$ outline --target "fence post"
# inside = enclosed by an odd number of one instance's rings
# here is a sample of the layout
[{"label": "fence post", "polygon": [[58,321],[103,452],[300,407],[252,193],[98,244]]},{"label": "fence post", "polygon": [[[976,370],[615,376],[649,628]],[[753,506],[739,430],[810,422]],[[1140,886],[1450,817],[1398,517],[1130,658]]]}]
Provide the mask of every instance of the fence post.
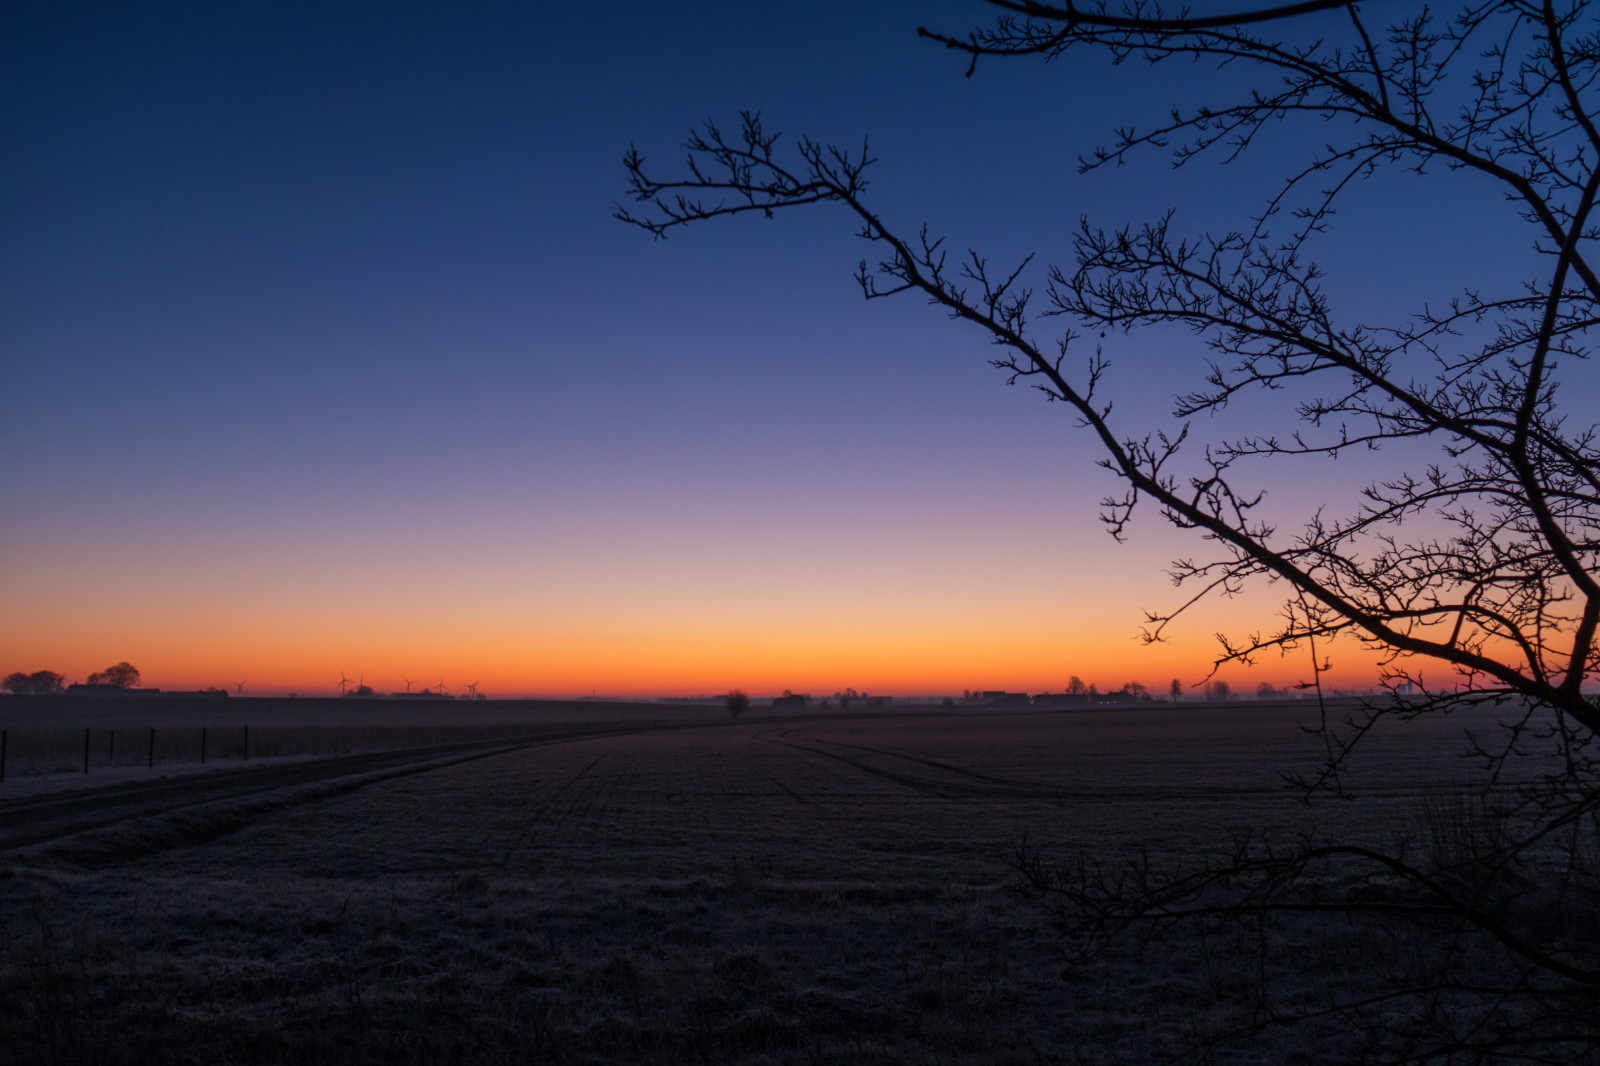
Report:
[{"label": "fence post", "polygon": [[207,732],[205,727],[202,727],[200,754],[200,761],[203,766],[206,760],[206,744]]},{"label": "fence post", "polygon": [[89,770],[90,740],[90,728],[86,726],[85,731],[83,763],[83,773],[87,774]]},{"label": "fence post", "polygon": [[154,754],[155,736],[156,730],[152,727],[149,731],[148,768],[153,769]]}]

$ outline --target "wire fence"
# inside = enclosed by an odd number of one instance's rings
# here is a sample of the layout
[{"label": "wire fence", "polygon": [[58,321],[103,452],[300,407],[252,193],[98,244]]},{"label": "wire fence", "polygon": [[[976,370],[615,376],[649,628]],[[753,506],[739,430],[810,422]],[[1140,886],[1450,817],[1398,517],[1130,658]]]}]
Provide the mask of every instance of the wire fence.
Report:
[{"label": "wire fence", "polygon": [[162,765],[199,764],[269,758],[333,755],[495,739],[530,733],[528,726],[327,726],[313,725],[252,727],[248,725],[172,726],[153,728],[0,729],[0,779],[56,774],[90,774],[99,770],[142,767],[153,770]]}]

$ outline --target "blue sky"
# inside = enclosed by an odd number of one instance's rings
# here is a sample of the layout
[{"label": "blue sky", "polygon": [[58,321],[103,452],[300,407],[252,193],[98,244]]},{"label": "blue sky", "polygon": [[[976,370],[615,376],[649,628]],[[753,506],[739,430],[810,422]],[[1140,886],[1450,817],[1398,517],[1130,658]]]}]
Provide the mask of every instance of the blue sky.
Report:
[{"label": "blue sky", "polygon": [[[0,429],[0,565],[12,669],[90,670],[133,655],[153,682],[176,687],[242,671],[300,688],[332,670],[488,673],[503,691],[658,690],[916,685],[917,641],[937,663],[928,687],[1054,687],[1093,661],[1116,663],[1101,683],[1201,676],[1211,631],[1271,607],[1271,597],[1219,608],[1172,649],[1138,650],[1139,607],[1170,603],[1162,567],[1185,543],[1149,522],[1121,549],[1101,533],[1093,503],[1112,487],[1061,410],[1002,382],[981,338],[912,299],[863,303],[849,275],[865,249],[836,211],[703,228],[660,243],[611,219],[630,142],[670,169],[690,125],[758,108],[772,128],[853,144],[867,135],[880,162],[872,191],[885,216],[909,229],[922,222],[995,256],[1064,260],[1079,216],[1118,225],[1177,208],[1184,228],[1236,226],[1307,144],[1301,133],[1272,140],[1244,164],[1172,171],[1162,157],[1080,178],[1074,161],[1120,124],[1153,122],[1197,93],[1195,68],[1019,62],[979,68],[914,36],[919,23],[959,29],[987,17],[980,4],[946,3],[755,5],[8,5],[0,31],[0,384],[14,401]],[[1453,292],[1485,242],[1517,248],[1515,217],[1469,182],[1448,175],[1380,182],[1350,198],[1341,235],[1324,247],[1336,294],[1355,315],[1392,316]],[[1197,370],[1197,346],[1181,336],[1113,338],[1119,408],[1135,421],[1159,415]],[[1375,469],[1345,466],[1320,483],[1277,485],[1285,509],[1354,490]],[[992,618],[994,604],[1026,605],[1018,618]],[[684,666],[689,647],[707,647],[703,669]]]}]

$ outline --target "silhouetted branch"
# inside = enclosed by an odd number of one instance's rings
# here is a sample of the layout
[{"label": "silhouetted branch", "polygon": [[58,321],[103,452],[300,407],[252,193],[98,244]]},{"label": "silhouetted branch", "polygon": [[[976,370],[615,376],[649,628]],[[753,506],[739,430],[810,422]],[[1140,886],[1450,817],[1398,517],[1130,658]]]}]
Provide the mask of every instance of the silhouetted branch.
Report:
[{"label": "silhouetted branch", "polygon": [[[1569,924],[1553,939],[1531,934],[1530,905],[1577,907],[1578,924],[1599,925],[1600,703],[1582,687],[1600,675],[1600,437],[1586,398],[1563,407],[1560,376],[1589,367],[1588,335],[1600,321],[1600,276],[1591,260],[1600,187],[1600,25],[1586,0],[1477,0],[1445,19],[1425,9],[1402,11],[1379,33],[1355,3],[1316,2],[1202,15],[1139,2],[1078,6],[990,0],[1000,18],[966,35],[919,32],[970,57],[1071,56],[1076,49],[1158,64],[1180,58],[1262,75],[1226,100],[1187,105],[1150,130],[1124,129],[1080,161],[1090,171],[1160,149],[1178,166],[1239,159],[1267,128],[1314,120],[1317,144],[1239,231],[1185,237],[1171,215],[1116,230],[1080,225],[1069,264],[996,266],[975,250],[953,255],[928,227],[900,231],[868,204],[870,156],[803,139],[787,147],[751,113],[731,138],[710,123],[689,136],[685,175],[660,178],[633,149],[625,159],[634,205],[616,216],[661,237],[688,224],[825,203],[837,205],[881,255],[856,273],[869,300],[915,291],[995,344],[994,366],[1068,407],[1121,487],[1102,500],[1101,519],[1119,540],[1146,499],[1171,525],[1198,533],[1210,554],[1171,564],[1180,603],[1145,615],[1147,642],[1208,598],[1280,582],[1286,606],[1274,627],[1242,636],[1221,634],[1213,669],[1273,654],[1310,654],[1324,763],[1293,780],[1307,794],[1350,794],[1351,755],[1380,723],[1480,706],[1499,709],[1496,731],[1469,739],[1484,793],[1507,808],[1478,814],[1471,862],[1426,864],[1357,844],[1307,845],[1288,854],[1243,847],[1213,865],[1165,869],[1139,858],[1115,875],[1083,863],[1063,871],[1021,851],[1016,868],[1091,944],[1185,924],[1331,914],[1424,925],[1495,946],[1508,960],[1501,983],[1472,984],[1448,967],[1411,979],[1406,996],[1457,996],[1487,1028],[1433,1032],[1419,1057],[1552,1056],[1598,1024],[1591,1004],[1600,951]],[[1496,291],[1471,290],[1398,323],[1353,322],[1336,312],[1311,251],[1354,184],[1393,169],[1424,175],[1441,166],[1499,191],[1525,224],[1539,258],[1532,275]],[[1157,324],[1189,329],[1205,357],[1193,383],[1175,397],[1172,426],[1126,429],[1104,393],[1118,334]],[[1315,511],[1293,527],[1267,520],[1256,472],[1391,448],[1407,456],[1341,515]],[[1350,638],[1377,652],[1389,695],[1337,718],[1321,690],[1329,642]],[[1201,441],[1198,421],[1240,401],[1275,403],[1299,421],[1291,430]],[[1364,863],[1396,881],[1394,892],[1316,897],[1328,866],[1344,878]],[[1383,998],[1353,998],[1342,1010],[1360,1013]]]}]

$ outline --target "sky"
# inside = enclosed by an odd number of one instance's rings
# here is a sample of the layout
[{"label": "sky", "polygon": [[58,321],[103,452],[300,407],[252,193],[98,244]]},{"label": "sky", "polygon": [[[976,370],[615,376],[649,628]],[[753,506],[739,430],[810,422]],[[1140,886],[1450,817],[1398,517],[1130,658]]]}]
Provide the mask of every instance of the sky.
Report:
[{"label": "sky", "polygon": [[[1160,646],[1139,642],[1143,611],[1176,604],[1166,563],[1206,548],[1147,513],[1122,545],[1105,535],[1096,502],[1116,487],[1071,416],[991,369],[984,339],[913,298],[864,303],[850,275],[866,249],[837,209],[703,226],[662,242],[612,219],[630,143],[667,172],[692,125],[759,109],[769,127],[874,150],[873,202],[903,229],[923,224],[996,258],[1065,262],[1079,217],[1115,225],[1176,213],[1194,231],[1237,226],[1306,149],[1305,130],[1270,140],[1246,164],[1171,169],[1163,157],[1080,177],[1077,155],[1198,96],[1203,71],[1034,61],[987,64],[970,80],[959,57],[915,37],[918,24],[960,30],[987,18],[973,2],[605,4],[90,4],[8,3],[0,24],[0,389],[0,671],[54,669],[75,680],[122,659],[141,667],[146,685],[178,689],[247,681],[246,693],[335,691],[341,672],[387,691],[412,681],[511,695],[882,692],[1059,691],[1074,674],[1103,688],[1205,678],[1219,632],[1269,628],[1279,600],[1270,587],[1196,609]],[[1357,317],[1392,317],[1455,292],[1475,248],[1517,231],[1514,215],[1466,180],[1440,174],[1357,189],[1323,254],[1338,300]],[[1111,392],[1130,431],[1157,424],[1203,371],[1204,349],[1185,335],[1111,337]],[[1353,495],[1384,463],[1265,480],[1286,518]],[[1308,664],[1295,658],[1222,673],[1237,689],[1302,680]],[[1334,685],[1371,685],[1372,659],[1354,647],[1334,652]],[[1272,424],[1278,411],[1239,410],[1240,425]]]}]

